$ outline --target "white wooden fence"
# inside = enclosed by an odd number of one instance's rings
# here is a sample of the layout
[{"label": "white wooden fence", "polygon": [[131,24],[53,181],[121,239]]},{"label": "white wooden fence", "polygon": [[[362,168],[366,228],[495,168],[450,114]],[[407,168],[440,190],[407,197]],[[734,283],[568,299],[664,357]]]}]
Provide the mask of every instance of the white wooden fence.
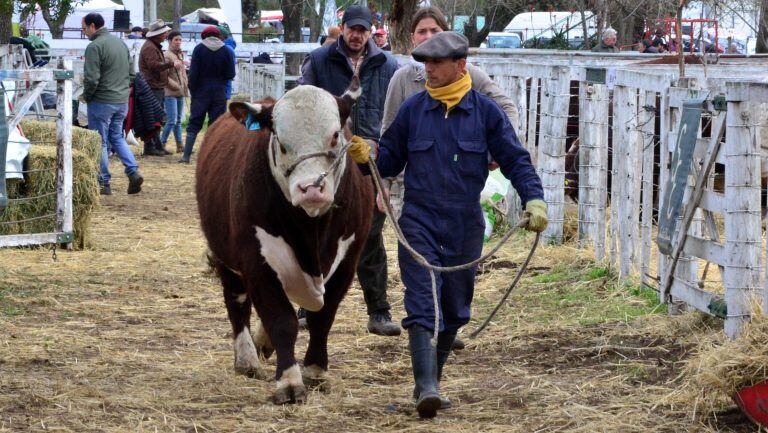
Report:
[{"label": "white wooden fence", "polygon": [[237,74],[234,86],[233,93],[243,95],[248,95],[251,102],[266,96],[271,96],[277,99],[281,97],[285,91],[285,67],[281,64],[261,64],[246,62],[238,62],[237,67]]},{"label": "white wooden fence", "polygon": [[[676,148],[684,100],[696,97],[705,98],[704,124],[698,132],[693,173],[703,170],[702,160],[726,138],[711,161],[724,165],[725,185],[714,188],[713,175],[708,176],[697,192],[692,175],[687,185],[683,207],[700,195],[691,208],[693,218],[686,240],[677,233],[672,242],[681,241],[681,256],[663,301],[679,300],[703,312],[724,317],[726,334],[733,338],[749,315],[751,299],[756,297],[766,303],[765,248],[760,221],[760,168],[759,105],[768,103],[768,84],[762,82],[766,64],[687,66],[689,78],[677,79],[677,66],[603,63],[603,68],[563,65],[549,60],[536,64],[509,63],[497,60],[479,63],[518,104],[523,114],[517,127],[521,140],[534,156],[543,184],[551,223],[544,237],[555,244],[563,238],[565,150],[568,124],[578,123],[579,159],[578,243],[594,249],[596,260],[608,259],[617,269],[621,278],[637,277],[645,284],[664,292],[670,260],[656,249],[654,217],[674,167],[670,167],[671,154]],[[710,276],[721,274],[722,282],[703,278],[704,262],[711,262],[716,269],[708,269]],[[578,98],[578,114],[569,116],[568,108]],[[728,101],[714,109],[716,96]],[[721,294],[707,286],[722,287]],[[724,237],[717,227],[724,226]]]},{"label": "white wooden fence", "polygon": [[[56,120],[57,129],[56,140],[57,151],[56,176],[56,209],[54,215],[36,216],[54,219],[53,231],[45,233],[30,233],[0,236],[0,247],[5,247],[48,244],[60,244],[70,247],[73,240],[73,213],[72,200],[73,196],[72,171],[72,65],[70,60],[62,60],[56,69],[8,69],[0,70],[0,80],[29,83],[28,91],[22,95],[18,95],[14,111],[0,118],[0,122],[4,122],[8,130],[15,128],[37,99],[47,83],[55,82],[57,95]],[[16,202],[26,201],[34,198],[27,197],[22,199],[7,199],[7,206],[14,206]],[[2,168],[2,177],[5,178],[5,164]],[[5,188],[2,188],[1,194],[6,195]],[[0,143],[1,147],[8,143]]]}]

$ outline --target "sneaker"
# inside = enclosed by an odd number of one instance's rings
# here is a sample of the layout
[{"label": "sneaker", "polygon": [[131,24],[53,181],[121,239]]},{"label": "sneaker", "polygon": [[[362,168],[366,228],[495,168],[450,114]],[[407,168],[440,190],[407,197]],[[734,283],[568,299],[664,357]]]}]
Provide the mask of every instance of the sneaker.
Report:
[{"label": "sneaker", "polygon": [[303,308],[299,308],[297,314],[298,321],[298,325],[300,329],[307,329],[307,318],[306,320],[307,311]]},{"label": "sneaker", "polygon": [[190,158],[188,157],[182,157],[176,162],[186,164],[190,164]]},{"label": "sneaker", "polygon": [[112,195],[111,189],[110,185],[101,185],[100,188],[100,195]]},{"label": "sneaker", "polygon": [[397,336],[401,334],[400,326],[392,321],[390,313],[387,311],[381,311],[379,312],[375,312],[370,315],[367,327],[368,331],[373,334],[385,336]]},{"label": "sneaker", "polygon": [[143,183],[144,179],[140,173],[137,171],[127,176],[129,177],[129,184],[127,194],[138,194],[141,190],[141,186]]}]

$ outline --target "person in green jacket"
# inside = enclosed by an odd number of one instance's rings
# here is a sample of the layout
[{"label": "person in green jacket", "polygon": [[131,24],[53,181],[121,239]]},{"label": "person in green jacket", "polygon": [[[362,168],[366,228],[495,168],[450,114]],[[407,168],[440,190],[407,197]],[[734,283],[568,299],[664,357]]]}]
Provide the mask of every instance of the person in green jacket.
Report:
[{"label": "person in green jacket", "polygon": [[110,148],[116,153],[125,168],[125,173],[129,179],[128,194],[135,194],[141,191],[143,179],[134,156],[123,136],[123,123],[127,114],[130,84],[134,75],[128,48],[121,40],[110,34],[101,15],[97,13],[90,13],[82,19],[82,29],[92,42],[86,47],[83,83],[83,97],[88,106],[88,128],[99,132],[102,139],[102,152],[99,171],[100,194],[111,195],[109,164],[108,156]]}]

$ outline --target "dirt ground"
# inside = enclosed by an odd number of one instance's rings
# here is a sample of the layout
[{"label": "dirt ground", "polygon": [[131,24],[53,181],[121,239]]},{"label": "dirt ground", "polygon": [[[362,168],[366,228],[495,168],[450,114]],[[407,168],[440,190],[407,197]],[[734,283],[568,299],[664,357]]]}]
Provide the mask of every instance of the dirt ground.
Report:
[{"label": "dirt ground", "polygon": [[[479,274],[473,320],[462,335],[468,346],[450,359],[441,388],[455,405],[430,422],[417,419],[410,397],[412,382],[406,337],[380,337],[367,334],[363,296],[356,284],[343,302],[329,342],[331,389],[311,392],[305,405],[274,406],[269,401],[275,383],[234,375],[230,328],[217,279],[207,270],[193,193],[194,166],[176,164],[177,156],[139,159],[145,181],[143,193],[126,196],[127,180],[113,161],[113,196],[103,198],[94,220],[92,249],[58,253],[54,263],[50,249],[16,249],[0,251],[0,432],[41,431],[101,432],[149,431],[170,432],[433,432],[748,432],[757,430],[736,409],[726,409],[716,417],[693,420],[690,408],[665,404],[663,398],[678,386],[681,362],[691,356],[698,336],[720,331],[694,315],[672,319],[640,288],[616,283],[612,271],[590,261],[588,253],[569,246],[540,248],[530,271],[489,329],[474,341],[467,336],[492,309],[527,252],[532,237],[519,235]],[[396,268],[395,243],[390,241],[390,296],[396,320],[403,317],[402,288]],[[307,337],[302,333],[296,352],[302,359]],[[274,373],[274,357],[266,363],[267,372]]]}]

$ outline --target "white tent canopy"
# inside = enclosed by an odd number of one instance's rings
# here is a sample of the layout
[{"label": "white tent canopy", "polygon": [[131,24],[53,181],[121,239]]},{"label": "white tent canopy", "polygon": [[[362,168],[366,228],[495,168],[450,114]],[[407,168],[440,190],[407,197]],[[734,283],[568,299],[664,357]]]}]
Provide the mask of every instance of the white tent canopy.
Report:
[{"label": "white tent canopy", "polygon": [[[123,10],[124,6],[120,5],[109,0],[88,0],[82,4],[76,4],[74,12],[67,17],[64,25],[65,29],[74,29],[72,30],[65,30],[63,38],[80,38],[82,33],[80,31],[82,18],[89,13],[94,12],[100,13],[104,17],[106,27],[113,28],[114,10]],[[25,24],[31,33],[40,34],[46,40],[51,38],[48,26],[43,18],[38,5],[38,11],[27,18]]]},{"label": "white tent canopy", "polygon": [[[181,17],[183,22],[192,23],[198,23],[201,13],[205,14],[220,23],[226,23],[231,31],[236,42],[242,42],[242,27],[241,10],[239,4],[240,0],[218,0],[223,8],[201,8]],[[231,16],[236,14],[237,19],[229,19],[228,15]],[[230,5],[228,9],[224,6]]]},{"label": "white tent canopy", "polygon": [[[144,9],[143,0],[122,0],[125,6],[115,3],[110,0],[87,0],[82,4],[77,4],[73,13],[67,17],[64,28],[71,29],[64,32],[64,39],[78,39],[84,37],[80,32],[82,18],[89,13],[98,12],[104,17],[106,26],[110,29],[114,28],[114,10],[130,10],[131,26],[142,26],[144,19]],[[238,42],[242,42],[242,35],[241,0],[219,0],[220,8],[209,8],[203,9],[211,15],[216,17],[219,22],[226,22]],[[51,36],[47,24],[44,20],[38,6],[38,12],[28,17],[25,23],[26,27],[36,34],[40,34],[45,40],[50,40]],[[185,16],[191,22],[197,22],[197,11]]]}]

